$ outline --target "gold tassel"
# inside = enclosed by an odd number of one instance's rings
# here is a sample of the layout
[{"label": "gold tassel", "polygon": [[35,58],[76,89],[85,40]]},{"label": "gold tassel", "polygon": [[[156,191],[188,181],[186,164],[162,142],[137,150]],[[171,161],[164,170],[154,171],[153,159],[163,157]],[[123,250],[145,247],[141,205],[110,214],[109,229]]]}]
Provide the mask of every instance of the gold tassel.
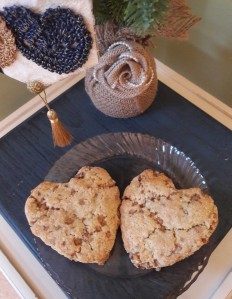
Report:
[{"label": "gold tassel", "polygon": [[[27,85],[28,90],[32,92],[33,93],[38,94],[43,101],[48,110],[47,115],[47,116],[51,123],[52,132],[54,145],[56,146],[63,147],[68,145],[72,142],[73,138],[73,137],[63,125],[60,121],[57,114],[54,110],[50,108],[47,102],[47,98],[44,85],[40,82],[28,82]],[[40,94],[43,92],[44,93],[44,97]]]},{"label": "gold tassel", "polygon": [[54,145],[56,145],[62,147],[66,146],[66,145],[70,144],[73,139],[73,137],[63,125],[58,118],[58,116],[56,112],[52,109],[50,109],[47,113],[48,119],[50,120],[51,124],[53,137]]}]

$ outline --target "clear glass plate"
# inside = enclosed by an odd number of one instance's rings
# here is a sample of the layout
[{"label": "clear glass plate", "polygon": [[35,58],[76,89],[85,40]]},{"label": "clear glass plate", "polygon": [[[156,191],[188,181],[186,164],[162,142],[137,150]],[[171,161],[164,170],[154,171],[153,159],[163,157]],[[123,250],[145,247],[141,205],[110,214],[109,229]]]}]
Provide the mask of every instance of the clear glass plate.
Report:
[{"label": "clear glass plate", "polygon": [[[56,182],[66,182],[70,180],[82,166],[87,165],[99,166],[105,168],[116,182],[122,195],[125,188],[133,178],[143,171],[148,168],[161,171],[168,175],[174,182],[177,188],[184,188],[197,187],[201,188],[204,192],[208,192],[208,188],[204,178],[192,160],[175,147],[161,140],[151,136],[138,133],[110,133],[97,136],[89,139],[75,146],[57,161],[46,176],[45,180]],[[143,270],[135,268],[130,261],[128,255],[123,247],[120,230],[119,230],[113,250],[109,259],[104,266],[100,266],[93,264],[83,264],[72,262],[61,256],[44,244],[41,240],[36,239],[37,248],[40,256],[45,266],[60,285],[72,292],[76,289],[80,291],[80,285],[83,286],[83,278],[86,274],[89,277],[95,276],[95,280],[99,280],[99,290],[101,285],[105,290],[104,282],[106,278],[136,279],[142,278],[147,275],[153,275],[156,279],[156,284],[151,284],[155,292],[155,285],[165,283],[170,279],[170,275],[175,280],[172,271],[180,264],[188,270],[185,274],[178,271],[177,279],[183,286],[189,278],[190,282],[193,271],[199,272],[203,265],[205,258],[205,254],[195,254],[195,259],[189,265],[184,262],[180,262],[173,266],[161,270],[162,275],[153,274],[155,270]],[[76,278],[67,280],[61,273],[68,273]],[[104,275],[95,275],[99,272]],[[61,265],[63,270],[59,273]],[[91,288],[91,284],[87,287]]]},{"label": "clear glass plate", "polygon": [[[125,188],[133,178],[144,170],[149,168],[161,171],[165,173],[172,178],[176,186],[182,188],[198,187],[207,192],[207,186],[205,181],[199,170],[194,164],[194,162],[182,152],[175,147],[161,140],[151,136],[137,133],[128,133],[111,133],[97,136],[90,139],[75,146],[57,161],[44,180],[56,182],[65,182],[70,180],[82,166],[89,165],[100,166],[107,170],[116,182],[122,195]],[[104,266],[100,266],[93,264],[88,265],[97,271],[110,276],[130,277],[136,275],[143,275],[152,270],[141,270],[134,267],[130,261],[122,243],[120,231],[119,232],[113,249],[110,257]]]}]

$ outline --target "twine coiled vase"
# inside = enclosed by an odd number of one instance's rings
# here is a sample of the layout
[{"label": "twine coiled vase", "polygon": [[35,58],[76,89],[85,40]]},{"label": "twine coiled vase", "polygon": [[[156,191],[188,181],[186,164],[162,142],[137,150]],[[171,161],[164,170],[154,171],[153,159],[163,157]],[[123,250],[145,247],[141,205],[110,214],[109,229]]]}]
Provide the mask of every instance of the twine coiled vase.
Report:
[{"label": "twine coiled vase", "polygon": [[122,42],[114,42],[101,57],[98,64],[87,71],[85,79],[85,88],[93,103],[98,110],[109,116],[117,118],[127,118],[136,116],[144,112],[152,103],[156,95],[157,89],[157,80],[156,67],[154,59],[145,49],[143,46],[135,42]]}]

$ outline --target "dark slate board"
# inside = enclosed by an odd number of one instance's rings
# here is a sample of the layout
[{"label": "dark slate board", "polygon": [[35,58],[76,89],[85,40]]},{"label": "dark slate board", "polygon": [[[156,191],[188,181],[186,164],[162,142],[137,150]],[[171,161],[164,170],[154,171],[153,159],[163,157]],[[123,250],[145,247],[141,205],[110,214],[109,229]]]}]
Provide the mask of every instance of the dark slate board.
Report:
[{"label": "dark slate board", "polygon": [[[202,258],[207,252],[207,257],[231,228],[232,220],[232,186],[231,182],[232,174],[232,133],[223,126],[164,85],[159,83],[158,94],[152,106],[143,115],[129,119],[116,119],[105,116],[94,107],[84,90],[84,82],[81,81],[59,97],[52,105],[75,138],[74,143],[66,148],[54,148],[52,143],[50,125],[46,117],[46,110],[41,110],[0,140],[0,212],[41,263],[40,256],[44,259],[52,256],[54,260],[50,260],[47,270],[51,273],[53,278],[59,283],[66,294],[70,298],[88,299],[93,298],[99,299],[109,298],[106,294],[110,291],[112,299],[140,298],[147,299],[176,298],[191,273],[184,273],[186,264],[190,263],[188,259],[171,267],[172,273],[168,267],[160,272],[151,272],[139,277],[129,278],[112,278],[98,273],[86,265],[78,264],[78,273],[84,277],[78,283],[78,291],[75,290],[75,278],[70,278],[70,271],[63,271],[63,259],[39,240],[35,241],[31,233],[24,214],[24,204],[31,190],[42,181],[56,161],[74,145],[91,137],[108,132],[132,132],[148,134],[161,139],[175,146],[193,160],[205,178],[219,211],[219,225],[212,237],[210,243],[194,254],[195,268],[198,268],[198,261],[202,262]],[[70,280],[73,287],[66,287],[65,281]],[[184,274],[179,282],[179,272]],[[97,282],[101,279],[101,288]],[[61,259],[58,264],[56,258]]]}]

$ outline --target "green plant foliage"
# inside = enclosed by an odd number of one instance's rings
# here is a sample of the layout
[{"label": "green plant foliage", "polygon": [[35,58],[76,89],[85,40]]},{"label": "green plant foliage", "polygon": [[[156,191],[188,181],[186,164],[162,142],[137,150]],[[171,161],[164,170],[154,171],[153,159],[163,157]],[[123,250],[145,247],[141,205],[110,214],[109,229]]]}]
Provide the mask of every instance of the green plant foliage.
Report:
[{"label": "green plant foliage", "polygon": [[124,21],[126,25],[132,28],[132,30],[141,35],[145,34],[150,34],[154,33],[154,30],[162,21],[168,8],[169,0],[132,0],[134,1],[128,0],[124,1],[128,3],[124,14]]},{"label": "green plant foliage", "polygon": [[137,34],[141,35],[150,34],[154,33],[155,28],[161,23],[164,17],[167,10],[168,6],[170,0],[94,0],[93,2],[94,14],[96,19],[96,23],[99,24],[103,23],[107,21],[112,21],[119,25],[131,27],[132,30]]},{"label": "green plant foliage", "polygon": [[94,0],[93,3],[93,10],[97,24],[101,24],[107,21],[112,21],[118,24],[123,25],[124,12],[126,8],[127,4],[126,5],[125,0]]}]

